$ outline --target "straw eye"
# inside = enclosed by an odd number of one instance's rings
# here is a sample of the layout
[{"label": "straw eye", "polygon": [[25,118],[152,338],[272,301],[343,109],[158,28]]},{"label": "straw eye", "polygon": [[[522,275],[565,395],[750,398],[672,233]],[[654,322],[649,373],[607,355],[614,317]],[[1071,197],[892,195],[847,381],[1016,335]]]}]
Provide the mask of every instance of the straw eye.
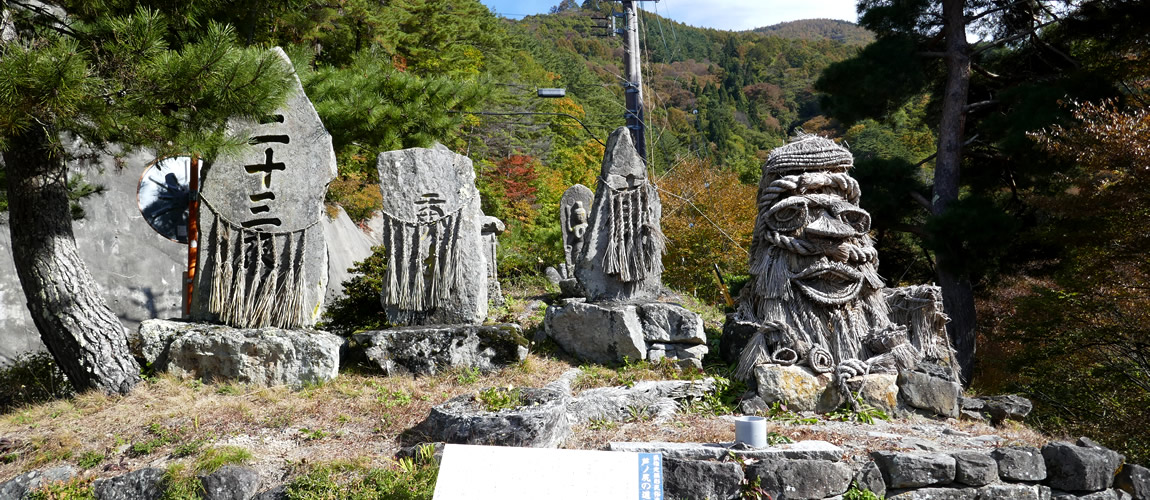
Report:
[{"label": "straw eye", "polygon": [[785,232],[797,230],[806,224],[808,216],[808,209],[806,200],[802,198],[791,198],[778,203],[769,210],[766,215],[768,225],[772,230]]},{"label": "straw eye", "polygon": [[865,211],[858,209],[843,209],[838,215],[841,221],[851,226],[854,230],[860,234],[868,232],[870,228],[870,216]]}]

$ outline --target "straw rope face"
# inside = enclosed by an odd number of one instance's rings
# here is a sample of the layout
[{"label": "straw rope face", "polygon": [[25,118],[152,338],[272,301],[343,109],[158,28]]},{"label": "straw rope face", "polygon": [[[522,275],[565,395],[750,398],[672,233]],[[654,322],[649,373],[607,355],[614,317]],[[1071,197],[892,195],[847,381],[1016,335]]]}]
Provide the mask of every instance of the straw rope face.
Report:
[{"label": "straw rope face", "polygon": [[885,324],[886,307],[881,294],[883,283],[877,273],[877,252],[868,234],[871,223],[870,215],[859,207],[860,191],[857,181],[847,173],[853,162],[849,152],[825,138],[807,136],[773,151],[769,158],[760,184],[754,242],[751,251],[750,271],[753,276],[741,299],[740,310],[757,323],[778,322],[792,333],[771,342],[770,349],[785,348],[795,350],[805,363],[811,362],[810,348],[823,348],[835,364],[847,359],[864,359],[870,355],[863,343],[877,324]]}]

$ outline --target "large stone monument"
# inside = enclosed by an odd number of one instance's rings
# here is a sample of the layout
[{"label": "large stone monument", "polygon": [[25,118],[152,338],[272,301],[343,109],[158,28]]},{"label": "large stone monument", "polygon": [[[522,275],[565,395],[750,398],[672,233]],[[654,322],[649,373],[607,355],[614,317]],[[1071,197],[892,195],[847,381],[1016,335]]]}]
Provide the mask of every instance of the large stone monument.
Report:
[{"label": "large stone monument", "polygon": [[[214,159],[201,172],[198,260],[191,314],[194,324],[152,319],[141,324],[136,350],[158,370],[167,370],[197,378],[228,379],[271,385],[297,385],[328,380],[337,376],[342,338],[310,329],[318,317],[326,291],[327,271],[327,248],[321,223],[326,186],[337,174],[332,141],[295,75],[289,97],[282,107],[261,120],[231,119],[228,125],[230,133],[251,137],[249,144],[234,155]],[[283,51],[276,47],[272,52],[290,69],[291,63]]]},{"label": "large stone monument", "polygon": [[494,277],[495,234],[501,231],[502,222],[482,214],[472,161],[439,144],[432,148],[414,148],[380,153],[377,163],[383,198],[381,234],[386,251],[387,268],[381,299],[388,322],[396,327],[354,335],[351,355],[388,373],[433,374],[456,365],[486,370],[524,358],[527,344],[517,325],[482,325],[488,314],[489,283]]},{"label": "large stone monument", "polygon": [[[277,327],[290,329],[315,324],[327,289],[327,248],[320,222],[327,185],[338,174],[331,138],[294,75],[294,90],[282,108],[260,120],[232,119],[228,126],[232,132],[251,136],[250,144],[234,155],[216,159],[203,170],[200,194],[200,229],[199,262],[192,311],[193,320],[216,322],[243,328]],[[290,66],[290,61],[278,47],[274,51]]]},{"label": "large stone monument", "polygon": [[479,324],[487,316],[487,257],[480,239],[484,220],[471,159],[438,145],[434,148],[416,148],[380,153],[377,163],[383,196],[383,243],[387,250],[388,269],[383,286],[382,302],[389,322],[398,325],[446,324]]},{"label": "large stone monument", "polygon": [[878,255],[869,235],[870,215],[859,207],[861,193],[857,181],[848,173],[854,162],[850,152],[827,139],[806,134],[771,152],[765,165],[758,193],[758,212],[750,255],[750,280],[740,293],[737,311],[729,317],[724,329],[724,355],[731,361],[738,352],[738,376],[744,379],[779,380],[778,368],[799,365],[813,376],[829,373],[846,396],[846,379],[871,374],[901,374],[919,370],[942,382],[952,393],[956,376],[937,287],[927,286],[887,289],[878,274]]},{"label": "large stone monument", "polygon": [[707,349],[700,316],[675,304],[658,301],[663,294],[661,278],[665,240],[660,228],[661,206],[656,188],[648,179],[645,162],[637,153],[628,130],[622,127],[612,133],[608,141],[597,189],[584,227],[578,209],[589,209],[577,192],[565,194],[561,217],[566,243],[575,241],[568,253],[574,264],[574,275],[585,298],[566,299],[560,304],[548,308],[544,322],[544,332],[570,353],[589,362],[612,363],[633,360],[669,358],[698,367]]}]

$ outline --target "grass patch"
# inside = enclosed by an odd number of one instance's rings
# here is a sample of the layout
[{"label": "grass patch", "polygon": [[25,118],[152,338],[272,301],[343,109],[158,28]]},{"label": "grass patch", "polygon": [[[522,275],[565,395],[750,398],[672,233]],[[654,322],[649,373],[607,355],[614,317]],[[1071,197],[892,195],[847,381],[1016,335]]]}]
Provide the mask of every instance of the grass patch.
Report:
[{"label": "grass patch", "polygon": [[153,423],[148,426],[148,434],[150,437],[142,441],[135,442],[130,446],[129,451],[132,456],[143,456],[152,454],[162,447],[178,443],[183,440],[183,434],[184,432],[182,428],[175,428],[165,427],[157,423]]},{"label": "grass patch", "polygon": [[521,389],[508,386],[510,387],[502,388],[495,387],[482,390],[475,396],[475,400],[482,406],[485,411],[492,412],[514,409],[523,406],[524,401]]},{"label": "grass patch", "polygon": [[420,500],[432,498],[439,467],[433,459],[433,448],[423,447],[415,459],[403,458],[386,468],[371,468],[360,462],[338,461],[311,466],[308,471],[298,476],[287,485],[285,492],[286,498],[293,500],[334,500],[341,499],[362,500],[382,498],[400,500]]},{"label": "grass patch", "polygon": [[195,472],[198,474],[209,474],[214,472],[227,465],[242,465],[251,461],[253,457],[251,451],[246,448],[235,446],[222,446],[206,449],[195,462]]},{"label": "grass patch", "polygon": [[95,491],[92,485],[93,478],[77,478],[67,481],[53,481],[46,484],[29,492],[26,498],[29,500],[96,500]]},{"label": "grass patch", "polygon": [[107,457],[104,452],[92,451],[88,451],[81,455],[77,460],[77,465],[83,469],[90,469],[102,463]]},{"label": "grass patch", "polygon": [[874,424],[875,420],[890,420],[890,416],[884,411],[864,401],[861,395],[855,394],[855,400],[858,404],[858,410],[853,409],[851,405],[847,404],[836,410],[825,415],[828,420],[835,420],[847,422],[854,422],[868,424]]}]

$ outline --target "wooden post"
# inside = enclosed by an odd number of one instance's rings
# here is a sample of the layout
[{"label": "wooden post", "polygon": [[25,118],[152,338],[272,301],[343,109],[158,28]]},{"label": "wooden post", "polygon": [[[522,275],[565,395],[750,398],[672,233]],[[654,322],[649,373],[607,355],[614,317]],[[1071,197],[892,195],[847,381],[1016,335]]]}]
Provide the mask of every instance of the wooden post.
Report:
[{"label": "wooden post", "polygon": [[186,273],[184,315],[190,318],[193,291],[198,257],[198,201],[199,159],[198,155],[192,155],[190,160],[189,179],[189,210],[187,235],[188,239],[188,260]]}]

